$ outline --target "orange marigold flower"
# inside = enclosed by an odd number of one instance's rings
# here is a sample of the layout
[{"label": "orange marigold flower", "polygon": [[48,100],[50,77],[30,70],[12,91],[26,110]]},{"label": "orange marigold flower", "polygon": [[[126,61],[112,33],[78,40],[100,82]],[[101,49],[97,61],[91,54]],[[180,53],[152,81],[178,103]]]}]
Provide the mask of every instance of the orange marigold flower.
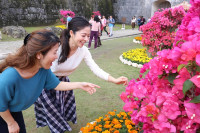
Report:
[{"label": "orange marigold flower", "polygon": [[111,128],[112,126],[108,124],[107,126],[107,124],[103,126],[105,127],[103,128]]},{"label": "orange marigold flower", "polygon": [[120,124],[116,124],[118,125],[114,125],[114,128],[121,128],[123,126]]},{"label": "orange marigold flower", "polygon": [[123,123],[124,121],[123,120],[119,120],[119,122]]},{"label": "orange marigold flower", "polygon": [[101,133],[112,133],[110,131],[106,130]]},{"label": "orange marigold flower", "polygon": [[114,128],[110,128],[109,131],[114,131],[116,129]]},{"label": "orange marigold flower", "polygon": [[134,130],[130,131],[128,132],[130,133],[138,133],[138,131]]},{"label": "orange marigold flower", "polygon": [[111,118],[107,117],[103,119],[105,120],[103,121],[106,121],[111,120],[109,119]]},{"label": "orange marigold flower", "polygon": [[119,113],[123,116],[127,116],[128,115],[124,112],[121,112]]},{"label": "orange marigold flower", "polygon": [[102,130],[102,128],[98,128],[98,131],[101,132]]},{"label": "orange marigold flower", "polygon": [[119,130],[116,130],[112,133],[119,133]]},{"label": "orange marigold flower", "polygon": [[121,115],[121,114],[117,114],[117,115],[120,119]]},{"label": "orange marigold flower", "polygon": [[96,125],[95,130],[98,130],[99,127],[97,126]]},{"label": "orange marigold flower", "polygon": [[132,125],[127,125],[128,130],[129,129],[132,129],[133,128]]},{"label": "orange marigold flower", "polygon": [[131,120],[125,120],[125,125],[129,125],[133,123],[132,122]]},{"label": "orange marigold flower", "polygon": [[110,115],[113,116],[115,115],[115,112],[109,112]]},{"label": "orange marigold flower", "polygon": [[120,123],[115,117],[112,121],[112,123],[116,125],[116,124],[120,124]]},{"label": "orange marigold flower", "polygon": [[106,126],[108,123],[109,125],[111,121],[105,121]]}]

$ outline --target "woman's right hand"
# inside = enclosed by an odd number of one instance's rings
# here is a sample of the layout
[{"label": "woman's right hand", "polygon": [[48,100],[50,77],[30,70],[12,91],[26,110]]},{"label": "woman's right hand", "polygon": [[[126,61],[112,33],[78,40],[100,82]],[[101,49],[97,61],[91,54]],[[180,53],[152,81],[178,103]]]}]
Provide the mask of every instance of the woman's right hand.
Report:
[{"label": "woman's right hand", "polygon": [[96,92],[96,89],[94,88],[100,88],[100,86],[90,83],[84,82],[80,82],[80,89],[87,91],[89,94],[92,94]]},{"label": "woman's right hand", "polygon": [[11,122],[13,123],[8,123],[8,127],[9,133],[19,133],[20,129],[18,123],[15,121]]}]

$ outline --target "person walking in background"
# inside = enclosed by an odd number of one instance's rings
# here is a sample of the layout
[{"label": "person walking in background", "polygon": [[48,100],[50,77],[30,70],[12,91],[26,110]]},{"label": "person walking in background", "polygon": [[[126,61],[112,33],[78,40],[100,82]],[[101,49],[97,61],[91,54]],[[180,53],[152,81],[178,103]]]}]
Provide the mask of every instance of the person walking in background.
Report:
[{"label": "person walking in background", "polygon": [[134,15],[131,21],[132,31],[135,27],[136,21],[136,17]]},{"label": "person walking in background", "polygon": [[109,27],[109,33],[110,31],[109,37],[110,37],[114,34],[112,33],[113,31],[113,26],[114,28],[115,21],[112,17],[111,15],[109,18],[109,25],[108,23]]},{"label": "person walking in background", "polygon": [[141,17],[139,16],[137,20],[138,30],[140,30],[141,21]]},{"label": "person walking in background", "polygon": [[71,18],[70,14],[67,14],[66,23],[66,27],[68,27],[68,23],[71,21],[72,17]]},{"label": "person walking in background", "polygon": [[102,32],[104,30],[108,36],[108,33],[106,29],[107,25],[107,21],[104,15],[101,20],[102,26],[103,26],[103,30],[102,29],[101,32],[102,35]]},{"label": "person walking in background", "polygon": [[[69,81],[68,76],[72,74],[76,70],[83,60],[84,60],[93,73],[100,78],[113,83],[118,84],[122,84],[127,85],[128,79],[125,77],[114,78],[109,74],[101,69],[94,61],[89,50],[84,44],[89,40],[90,32],[90,23],[85,19],[81,17],[75,17],[70,21],[68,29],[64,29],[60,36],[61,44],[57,53],[59,58],[53,62],[51,69],[54,74],[60,78],[60,80]],[[65,92],[55,91],[51,91],[44,89],[41,96],[40,96],[35,105],[35,111],[37,123],[37,127],[45,126],[48,125],[52,133],[62,133],[67,130],[67,131],[71,131],[71,127],[69,125],[66,121],[72,121],[73,123],[77,123],[75,97],[72,91]],[[48,116],[53,116],[57,121],[52,121]]]},{"label": "person walking in background", "polygon": [[91,94],[95,92],[95,87],[99,87],[93,84],[84,82],[70,82],[72,83],[64,82],[60,82],[58,78],[54,75],[50,69],[53,61],[58,57],[56,53],[58,49],[60,40],[55,34],[47,30],[39,30],[27,35],[24,40],[24,45],[21,46],[17,53],[13,55],[9,55],[4,61],[0,63],[0,74],[1,72],[0,79],[0,133],[26,133],[26,130],[23,117],[22,111],[30,107],[37,99],[40,95],[44,87],[47,90],[54,90],[67,91],[79,88],[86,91]]},{"label": "person walking in background", "polygon": [[97,40],[99,35],[101,34],[101,30],[100,25],[101,27],[100,22],[100,20],[98,16],[96,15],[94,18],[94,20],[90,20],[89,23],[92,25],[91,28],[92,26],[91,30],[90,39],[88,45],[88,49],[92,48],[91,47],[91,44],[94,36],[95,43],[94,48],[95,49],[96,49],[98,45],[97,42],[98,44],[98,40]]},{"label": "person walking in background", "polygon": [[141,25],[144,25],[146,21],[146,20],[142,15],[141,17]]}]

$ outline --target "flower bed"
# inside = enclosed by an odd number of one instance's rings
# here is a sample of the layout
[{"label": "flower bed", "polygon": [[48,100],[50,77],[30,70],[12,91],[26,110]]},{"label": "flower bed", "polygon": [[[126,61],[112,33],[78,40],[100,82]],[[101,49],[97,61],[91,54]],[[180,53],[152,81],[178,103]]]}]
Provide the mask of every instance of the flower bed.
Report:
[{"label": "flower bed", "polygon": [[55,26],[55,27],[63,29],[66,29],[66,25],[59,25]]},{"label": "flower bed", "polygon": [[97,133],[101,132],[102,133],[138,133],[140,131],[138,126],[137,128],[134,123],[131,121],[130,116],[131,113],[121,112],[117,114],[116,111],[117,110],[115,110],[111,112],[107,112],[109,113],[104,116],[106,117],[100,117],[93,122],[89,123],[84,127],[82,127],[80,133]]},{"label": "flower bed", "polygon": [[141,49],[137,48],[138,49],[132,49],[128,51],[123,53],[119,58],[122,62],[122,63],[130,65],[134,67],[142,68],[143,64],[144,64],[150,61],[151,58],[148,57],[145,49]]},{"label": "flower bed", "polygon": [[133,42],[136,43],[141,44],[142,42],[141,43],[142,37],[138,36],[136,37],[134,37]]},{"label": "flower bed", "polygon": [[121,98],[125,104],[123,109],[127,112],[132,110],[131,119],[135,124],[143,123],[143,127],[144,133],[172,133],[200,133],[200,64],[200,20],[199,16],[200,12],[200,0],[191,0],[190,2],[192,6],[184,18],[177,32],[175,37],[175,41],[172,48],[164,50],[157,52],[157,56],[148,63],[146,63],[140,71],[141,75],[140,74],[140,78],[131,80],[126,88],[125,92],[121,93]]}]

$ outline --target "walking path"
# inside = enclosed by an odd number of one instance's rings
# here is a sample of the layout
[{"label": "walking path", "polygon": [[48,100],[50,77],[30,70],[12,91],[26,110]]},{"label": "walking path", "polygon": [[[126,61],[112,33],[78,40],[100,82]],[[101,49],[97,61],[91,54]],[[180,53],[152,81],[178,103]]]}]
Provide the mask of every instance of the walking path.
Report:
[{"label": "walking path", "polygon": [[[0,60],[4,59],[5,58],[7,54],[15,52],[22,44],[23,46],[23,40],[20,40],[18,41],[1,42],[0,40]],[[125,30],[121,30],[113,31],[113,36],[109,37],[103,30],[103,33],[101,37],[101,40],[107,40],[115,38],[119,38],[127,36],[133,36],[139,34],[141,34],[141,32],[136,29],[132,30],[133,29],[129,29]]]}]

